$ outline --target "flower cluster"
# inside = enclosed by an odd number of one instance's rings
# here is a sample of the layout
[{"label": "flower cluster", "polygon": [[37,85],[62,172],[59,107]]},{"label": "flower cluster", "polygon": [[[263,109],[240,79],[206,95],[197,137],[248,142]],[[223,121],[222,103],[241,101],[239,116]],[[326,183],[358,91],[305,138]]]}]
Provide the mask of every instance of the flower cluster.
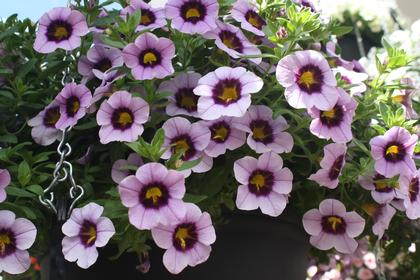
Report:
[{"label": "flower cluster", "polygon": [[[415,103],[411,101],[415,83],[405,77],[390,85],[385,82],[390,73],[410,62],[405,53],[385,43],[389,59],[377,61],[378,77],[369,76],[358,61],[346,61],[329,35],[341,31],[334,23],[325,25],[312,1],[258,1],[238,0],[228,5],[215,0],[168,0],[164,7],[158,8],[141,0],[131,0],[119,11],[107,11],[100,6],[56,8],[41,17],[33,46],[37,69],[27,71],[37,77],[31,84],[44,87],[42,94],[28,98],[33,86],[9,82],[0,95],[0,101],[19,94],[10,114],[0,114],[7,117],[3,128],[14,132],[0,140],[15,144],[0,150],[0,164],[9,168],[0,170],[0,202],[21,195],[27,202],[43,192],[42,187],[51,170],[49,146],[60,140],[64,132],[81,152],[74,172],[86,186],[87,201],[73,211],[62,227],[62,249],[65,259],[85,269],[93,265],[99,256],[97,248],[104,247],[111,239],[125,250],[128,246],[142,258],[147,255],[146,242],[150,238],[164,251],[163,262],[168,271],[176,275],[209,259],[216,234],[213,222],[220,221],[221,205],[246,211],[256,210],[273,218],[281,215],[290,202],[302,218],[303,227],[313,246],[321,250],[334,249],[341,254],[356,254],[362,249],[356,238],[371,231],[378,240],[387,237],[397,211],[404,212],[409,219],[420,219],[420,174],[415,161],[418,154]],[[30,261],[27,251],[34,241],[37,230],[30,220],[18,219],[9,210],[1,210],[0,216],[0,271],[16,274],[29,269]],[[30,137],[38,144],[46,147],[25,150]],[[36,220],[37,214],[23,204],[22,212]],[[49,73],[43,81],[39,71]],[[17,117],[19,122],[5,123]],[[32,132],[23,130],[28,124]],[[24,68],[17,75],[26,75]]]}]

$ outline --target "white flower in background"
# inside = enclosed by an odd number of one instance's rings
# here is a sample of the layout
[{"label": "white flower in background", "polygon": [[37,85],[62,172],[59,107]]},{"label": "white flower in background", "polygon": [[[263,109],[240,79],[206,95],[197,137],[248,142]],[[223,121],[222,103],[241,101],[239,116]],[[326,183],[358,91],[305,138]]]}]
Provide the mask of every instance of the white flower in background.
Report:
[{"label": "white flower in background", "polygon": [[374,32],[380,32],[381,30],[388,31],[396,30],[396,25],[391,15],[390,10],[392,9],[396,9],[397,5],[395,0],[371,0],[367,1],[341,0],[340,1],[334,0],[320,0],[319,6],[323,15],[335,18],[341,21],[345,20],[343,14],[347,11],[352,15],[360,15],[365,21],[369,22],[370,29]]}]

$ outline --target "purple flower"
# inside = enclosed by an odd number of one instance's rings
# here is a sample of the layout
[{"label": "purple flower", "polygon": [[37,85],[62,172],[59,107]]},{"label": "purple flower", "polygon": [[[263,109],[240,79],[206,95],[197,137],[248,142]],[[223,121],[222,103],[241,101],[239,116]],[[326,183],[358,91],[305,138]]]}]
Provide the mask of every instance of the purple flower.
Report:
[{"label": "purple flower", "polygon": [[139,155],[135,153],[131,153],[128,157],[127,160],[123,159],[118,160],[114,162],[113,167],[112,165],[111,176],[113,181],[118,184],[125,178],[132,174],[131,170],[127,167],[131,166],[137,168],[144,164],[142,159]]},{"label": "purple flower", "polygon": [[317,11],[315,6],[313,2],[311,1],[313,0],[293,0],[293,2],[304,8],[308,8],[312,11],[310,12],[316,13]]},{"label": "purple flower", "polygon": [[395,126],[390,129],[382,136],[377,136],[371,139],[370,143],[371,147],[371,154],[375,161],[375,170],[382,175],[388,178],[390,178],[401,173],[404,174],[416,173],[416,167],[413,159],[412,158],[415,146],[417,144],[418,136],[416,135],[412,135],[404,128]]},{"label": "purple flower", "polygon": [[347,149],[346,144],[333,143],[325,146],[324,149],[324,157],[320,163],[321,169],[316,172],[317,173],[310,175],[309,179],[317,182],[320,186],[324,186],[331,189],[335,189],[338,185],[339,181],[339,177],[341,174],[342,169],[345,163],[345,157]]},{"label": "purple flower", "polygon": [[[224,51],[229,54],[232,58],[237,59],[245,55],[260,55],[261,53],[258,47],[249,42],[241,30],[233,25],[225,23],[216,20],[217,28],[202,35],[208,39],[215,39],[215,43],[218,48]],[[262,59],[260,58],[253,58],[249,60],[257,64],[261,63]]]},{"label": "purple flower", "polygon": [[180,117],[175,117],[166,121],[162,126],[165,133],[165,140],[163,146],[168,148],[162,155],[162,159],[169,159],[173,154],[180,153],[184,153],[180,160],[185,161],[191,161],[203,157],[199,164],[190,169],[182,171],[186,177],[190,175],[191,170],[198,173],[206,172],[211,169],[213,163],[211,158],[205,155],[204,150],[208,145],[210,140],[211,134],[210,130],[200,122],[198,122],[191,124],[187,119]]},{"label": "purple flower", "polygon": [[352,86],[349,90],[350,94],[353,96],[359,96],[367,90],[367,86],[364,82],[368,79],[368,74],[364,73],[361,73],[349,70],[343,67],[338,67],[333,69],[333,73],[335,74],[339,73],[341,76],[341,80],[346,84]]},{"label": "purple flower", "polygon": [[97,122],[101,127],[99,131],[100,143],[105,144],[114,141],[132,142],[137,140],[144,130],[143,125],[148,120],[150,107],[141,97],[133,97],[128,91],[117,91],[107,100],[102,103],[96,116]]},{"label": "purple flower", "polygon": [[83,82],[85,82],[95,77],[101,80],[105,80],[109,77],[113,76],[118,71],[114,70],[108,71],[112,68],[121,67],[123,64],[122,52],[118,49],[112,48],[107,48],[103,46],[99,45],[95,45],[88,51],[86,56],[81,57],[78,62],[78,71],[83,77],[84,75]]},{"label": "purple flower", "polygon": [[340,54],[337,53],[337,44],[331,41],[326,43],[326,52],[328,56],[328,60],[330,65],[333,67],[339,67],[341,66],[348,70],[353,70],[354,66],[354,63],[350,61],[345,60],[341,58]]},{"label": "purple flower", "polygon": [[206,120],[214,120],[223,116],[242,117],[251,104],[251,98],[250,94],[255,93],[261,90],[264,84],[261,78],[241,67],[232,68],[228,67],[221,67],[212,72],[211,72],[201,78],[198,82],[198,86],[194,89],[194,93],[199,96],[197,108],[199,117]]},{"label": "purple flower", "polygon": [[[10,183],[11,181],[11,177],[9,171],[6,169],[0,169],[0,203],[6,200],[7,195],[5,189]],[[0,254],[1,256],[1,252]]]},{"label": "purple flower", "polygon": [[183,218],[186,212],[186,207],[182,199],[185,193],[185,182],[184,175],[180,172],[173,170],[169,170],[163,165],[159,163],[149,163],[139,167],[135,175],[130,175],[120,182],[118,189],[121,199],[123,205],[130,209],[128,213],[130,223],[139,229],[150,229],[155,227],[159,224],[168,225]]},{"label": "purple flower", "polygon": [[406,194],[403,201],[404,208],[406,209],[406,214],[408,218],[414,220],[420,218],[420,179],[420,169],[409,175],[404,175],[400,176],[400,187],[402,191]]},{"label": "purple flower", "polygon": [[20,274],[29,269],[31,263],[29,254],[27,250],[31,247],[35,240],[37,232],[36,228],[32,222],[24,218],[18,218],[18,220],[13,212],[6,210],[0,210],[0,273],[5,272],[11,274]]},{"label": "purple flower", "polygon": [[257,13],[257,7],[252,3],[246,0],[237,0],[233,6],[231,12],[231,16],[237,21],[241,23],[241,27],[246,30],[251,32],[259,36],[266,36],[262,30],[266,23],[264,19]]},{"label": "purple flower", "polygon": [[123,50],[123,58],[125,63],[130,70],[135,79],[140,80],[148,80],[156,78],[161,79],[175,72],[172,65],[172,59],[175,55],[175,47],[172,41],[166,38],[159,38],[151,33],[143,33],[132,43],[128,44]]},{"label": "purple flower", "polygon": [[210,141],[208,145],[204,151],[208,156],[213,157],[218,157],[218,156],[226,153],[226,150],[234,150],[240,147],[244,144],[246,140],[246,136],[245,132],[240,130],[236,128],[237,124],[237,118],[223,117],[216,120],[210,121],[202,121],[202,124],[208,127],[211,133]]},{"label": "purple flower", "polygon": [[276,119],[273,119],[273,112],[269,107],[262,105],[251,105],[244,116],[237,121],[237,127],[246,132],[250,133],[247,139],[247,144],[258,153],[262,153],[271,151],[278,153],[290,152],[293,147],[293,137],[288,133],[283,131],[289,127],[286,120],[282,116],[278,116]]},{"label": "purple flower", "polygon": [[352,253],[356,251],[358,244],[354,237],[356,237],[362,233],[365,225],[365,220],[360,215],[353,211],[351,212],[346,212],[346,208],[340,201],[333,199],[327,199],[320,202],[319,209],[312,209],[305,213],[303,217],[303,225],[306,232],[311,235],[310,242],[313,246],[321,250],[328,250],[334,247],[339,252],[346,254]]},{"label": "purple flower", "polygon": [[394,182],[386,178],[380,174],[375,172],[376,173],[365,176],[359,176],[358,182],[364,189],[372,191],[371,192],[372,197],[377,203],[381,204],[390,203],[393,199],[398,198],[404,198],[404,195],[400,188],[399,182]]},{"label": "purple flower", "polygon": [[332,140],[337,143],[345,143],[352,140],[352,135],[351,126],[357,105],[357,102],[342,89],[338,87],[339,97],[335,105],[330,110],[324,111],[320,110],[315,107],[308,109],[308,112],[313,119],[310,126],[311,133],[322,139]]},{"label": "purple flower", "polygon": [[121,10],[121,16],[125,17],[139,10],[141,11],[141,18],[139,24],[136,29],[138,32],[146,30],[153,30],[162,27],[166,25],[165,13],[162,8],[153,8],[148,4],[143,1],[139,0],[131,0],[128,6]]},{"label": "purple flower", "polygon": [[110,219],[102,216],[104,208],[96,203],[91,202],[83,207],[74,209],[71,214],[70,218],[62,225],[62,231],[65,236],[62,241],[62,251],[66,260],[70,262],[76,262],[79,267],[86,269],[95,263],[98,257],[97,247],[104,247],[115,233],[114,225]]},{"label": "purple flower", "polygon": [[216,20],[218,16],[219,6],[217,0],[168,0],[165,7],[166,16],[171,22],[171,27],[181,32],[191,34],[197,33],[202,34],[213,30],[218,27],[216,25]]},{"label": "purple flower", "polygon": [[272,152],[262,154],[258,159],[247,156],[235,161],[234,166],[234,174],[237,181],[241,184],[237,190],[236,205],[240,210],[252,210],[260,208],[263,213],[272,216],[279,216],[285,208],[288,201],[288,195],[292,189],[293,173],[287,168],[283,168],[283,162],[281,156]]},{"label": "purple flower", "polygon": [[298,108],[310,108],[315,107],[320,110],[326,111],[332,109],[335,105],[339,97],[339,92],[336,87],[337,83],[334,75],[328,64],[327,60],[319,52],[310,50],[298,51],[293,54],[287,56],[280,60],[277,66],[276,75],[278,81],[285,89],[285,97],[291,107]]},{"label": "purple flower", "polygon": [[163,258],[163,262],[168,271],[174,274],[179,274],[186,266],[195,266],[204,262],[208,259],[211,251],[211,245],[216,241],[216,236],[210,215],[206,212],[202,213],[199,207],[191,203],[186,203],[186,213],[184,217],[175,221],[172,225],[159,225],[151,230],[152,236],[156,244],[161,248],[166,249]]},{"label": "purple flower", "polygon": [[63,130],[68,127],[76,125],[77,121],[85,116],[87,109],[91,103],[92,96],[91,93],[87,87],[83,85],[79,85],[75,83],[70,83],[65,85],[61,92],[56,96],[55,100],[59,106],[60,113],[60,117],[54,126],[58,129]]},{"label": "purple flower", "polygon": [[85,17],[81,12],[62,7],[57,7],[44,14],[39,21],[39,26],[34,44],[34,48],[37,52],[44,53],[50,53],[59,48],[70,51],[80,46],[81,42],[81,38],[80,37],[85,35],[89,32]]},{"label": "purple flower", "polygon": [[177,74],[172,80],[162,82],[159,87],[158,92],[169,92],[172,94],[168,97],[169,103],[166,107],[166,113],[170,116],[180,115],[181,114],[196,117],[198,117],[197,108],[198,96],[194,94],[193,90],[197,86],[198,82],[201,77],[199,73],[191,72],[185,73]]},{"label": "purple flower", "polygon": [[413,109],[412,100],[412,96],[416,91],[414,88],[414,83],[412,79],[410,78],[403,78],[401,81],[401,85],[411,87],[413,88],[411,88],[399,90],[395,90],[393,94],[392,95],[392,99],[394,103],[397,103],[402,105],[404,109],[406,119],[415,119],[419,118],[417,112]]},{"label": "purple flower", "polygon": [[373,233],[378,236],[378,239],[382,239],[384,232],[388,229],[390,222],[392,218],[395,214],[396,210],[388,204],[377,204],[371,203],[373,204],[367,204],[362,206],[362,207],[372,218],[374,223],[372,229]]},{"label": "purple flower", "polygon": [[32,137],[36,143],[40,145],[47,146],[53,143],[61,137],[61,131],[56,128],[56,124],[60,118],[61,115],[59,106],[56,101],[53,101],[40,112],[39,111],[38,115],[28,121],[28,125],[32,127],[31,133]]},{"label": "purple flower", "polygon": [[91,105],[89,108],[89,113],[91,113],[95,112],[97,108],[96,107],[94,103],[95,103],[100,100],[104,97],[110,97],[114,92],[118,91],[114,84],[116,81],[124,77],[126,75],[118,71],[105,78],[107,79],[103,80],[100,86],[98,86],[95,90],[91,101]]}]

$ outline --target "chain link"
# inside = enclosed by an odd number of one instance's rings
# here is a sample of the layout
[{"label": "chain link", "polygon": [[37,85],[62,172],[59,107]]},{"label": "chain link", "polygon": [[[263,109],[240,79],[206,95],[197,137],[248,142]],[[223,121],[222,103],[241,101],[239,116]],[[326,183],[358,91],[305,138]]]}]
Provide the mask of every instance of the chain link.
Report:
[{"label": "chain link", "polygon": [[[63,131],[61,140],[57,148],[57,153],[59,154],[60,158],[55,167],[53,173],[53,179],[49,185],[39,197],[40,202],[44,205],[49,208],[57,215],[59,219],[66,219],[71,213],[73,209],[77,202],[81,199],[84,194],[84,190],[83,187],[77,184],[73,176],[73,168],[72,164],[65,159],[71,154],[72,150],[70,145],[67,141],[67,135],[71,128],[63,130]],[[70,206],[66,213],[59,213],[61,210],[57,210],[55,197],[54,190],[57,185],[62,182],[66,181],[67,179],[71,186],[69,191],[70,201]]]}]

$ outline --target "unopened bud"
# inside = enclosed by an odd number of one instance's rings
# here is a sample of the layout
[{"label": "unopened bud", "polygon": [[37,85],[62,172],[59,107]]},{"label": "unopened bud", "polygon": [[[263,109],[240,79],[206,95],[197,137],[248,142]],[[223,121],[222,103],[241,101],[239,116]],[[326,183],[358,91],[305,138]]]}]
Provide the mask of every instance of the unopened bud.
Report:
[{"label": "unopened bud", "polygon": [[281,26],[276,34],[277,34],[277,37],[281,39],[285,39],[288,38],[288,34],[287,29],[283,26]]}]

